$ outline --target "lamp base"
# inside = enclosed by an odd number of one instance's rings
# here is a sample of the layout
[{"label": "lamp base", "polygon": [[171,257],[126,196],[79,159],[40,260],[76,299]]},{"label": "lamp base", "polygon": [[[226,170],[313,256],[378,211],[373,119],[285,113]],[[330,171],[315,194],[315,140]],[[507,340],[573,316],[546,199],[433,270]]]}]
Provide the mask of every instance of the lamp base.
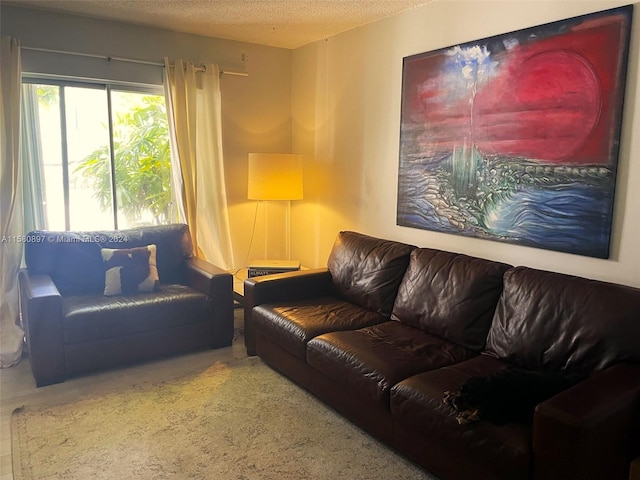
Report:
[{"label": "lamp base", "polygon": [[266,275],[296,271],[300,270],[300,261],[294,260],[254,260],[248,267],[248,278]]}]

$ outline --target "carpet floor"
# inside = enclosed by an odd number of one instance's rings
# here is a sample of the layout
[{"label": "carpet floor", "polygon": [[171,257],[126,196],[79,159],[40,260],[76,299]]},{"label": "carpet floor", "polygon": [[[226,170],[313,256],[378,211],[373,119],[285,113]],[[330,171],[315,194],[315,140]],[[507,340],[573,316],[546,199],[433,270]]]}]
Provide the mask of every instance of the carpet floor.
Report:
[{"label": "carpet floor", "polygon": [[393,480],[437,480],[356,427],[302,389],[272,370],[255,357],[228,363],[217,362],[203,371],[170,381],[136,385],[111,393],[80,398],[70,403],[39,408],[21,407],[12,414],[12,457],[15,480],[67,479],[71,480],[126,479],[299,480],[308,479]]}]

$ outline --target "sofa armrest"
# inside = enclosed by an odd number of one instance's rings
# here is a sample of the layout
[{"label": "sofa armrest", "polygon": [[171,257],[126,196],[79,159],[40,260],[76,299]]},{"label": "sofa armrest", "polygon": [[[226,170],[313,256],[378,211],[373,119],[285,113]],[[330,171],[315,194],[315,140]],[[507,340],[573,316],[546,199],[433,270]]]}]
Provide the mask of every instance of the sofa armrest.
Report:
[{"label": "sofa armrest", "polygon": [[594,479],[628,479],[630,460],[637,454],[639,436],[638,429],[640,417],[640,364],[617,364],[538,405],[534,416],[533,437],[534,478],[547,480]]},{"label": "sofa armrest", "polygon": [[50,276],[46,275],[30,275],[26,269],[22,269],[19,273],[20,306],[22,323],[26,338],[32,372],[38,387],[64,381],[65,373],[63,319],[61,295]]},{"label": "sofa armrest", "polygon": [[213,316],[214,328],[212,342],[213,348],[231,345],[234,333],[233,304],[233,277],[231,273],[204,260],[196,257],[192,257],[186,261],[187,269],[187,284],[194,289],[211,297],[213,304]]},{"label": "sofa armrest", "polygon": [[255,306],[263,304],[269,304],[294,301],[335,295],[335,289],[331,275],[326,267],[317,269],[306,270],[249,278],[244,281],[244,326],[245,346],[249,355],[255,355],[255,342],[252,321],[252,311]]},{"label": "sofa armrest", "polygon": [[218,267],[203,259],[195,257],[192,257],[186,260],[187,270],[187,282],[189,286],[203,293],[213,296],[213,288],[222,284],[230,286],[232,291],[233,282],[233,278],[231,273],[219,267]]}]

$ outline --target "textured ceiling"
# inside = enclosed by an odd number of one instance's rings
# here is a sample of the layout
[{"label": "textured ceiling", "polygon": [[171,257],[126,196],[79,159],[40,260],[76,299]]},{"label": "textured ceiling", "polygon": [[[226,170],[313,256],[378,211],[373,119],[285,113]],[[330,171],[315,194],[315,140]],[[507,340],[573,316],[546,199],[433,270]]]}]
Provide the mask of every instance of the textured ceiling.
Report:
[{"label": "textured ceiling", "polygon": [[126,22],[207,36],[293,49],[381,19],[411,8],[437,0],[6,0],[5,4],[23,7],[57,11]]}]

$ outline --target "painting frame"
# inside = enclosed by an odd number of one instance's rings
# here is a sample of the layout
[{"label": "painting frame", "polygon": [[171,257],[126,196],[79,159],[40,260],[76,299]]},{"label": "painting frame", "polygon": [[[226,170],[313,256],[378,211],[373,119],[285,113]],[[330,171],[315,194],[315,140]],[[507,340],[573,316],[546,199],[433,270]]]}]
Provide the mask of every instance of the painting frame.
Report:
[{"label": "painting frame", "polygon": [[403,57],[397,206],[397,225],[599,258],[609,258],[616,181],[633,9],[633,5],[627,5]]}]

